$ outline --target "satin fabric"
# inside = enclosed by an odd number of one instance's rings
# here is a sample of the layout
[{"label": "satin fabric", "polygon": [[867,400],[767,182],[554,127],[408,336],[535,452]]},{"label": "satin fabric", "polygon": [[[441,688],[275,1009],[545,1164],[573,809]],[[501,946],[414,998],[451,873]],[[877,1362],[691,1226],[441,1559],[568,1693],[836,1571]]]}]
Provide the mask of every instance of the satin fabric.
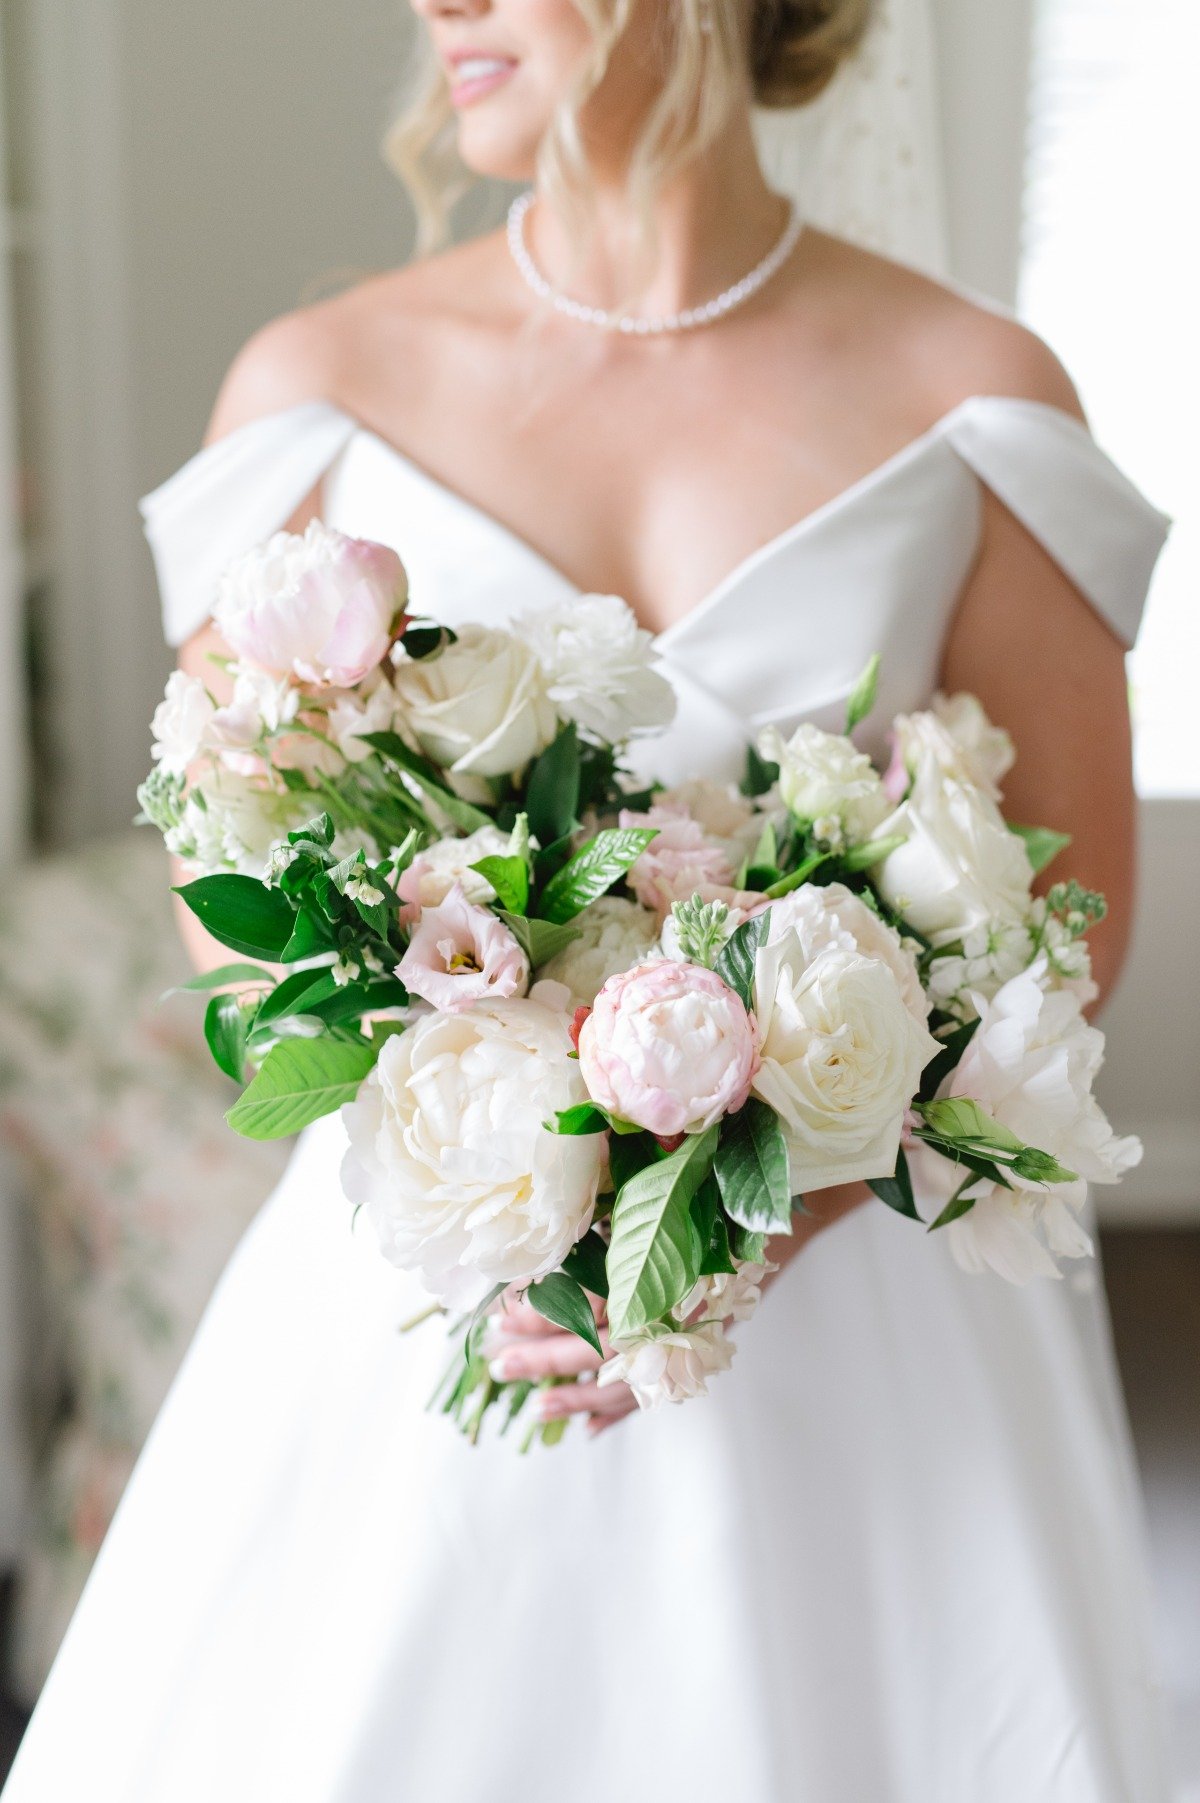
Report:
[{"label": "satin fabric", "polygon": [[[874,1204],[827,1230],[781,1275],[708,1399],[522,1458],[508,1440],[472,1450],[423,1406],[445,1358],[440,1324],[398,1332],[423,1299],[413,1280],[387,1266],[339,1193],[337,1120],[313,1127],[226,1271],[127,1492],[21,1751],[3,1803],[469,1803],[650,1803],[669,1793],[780,1803],[1165,1803],[1139,1504],[1096,1269],[1019,1289],[957,1270],[944,1243]],[[1165,524],[1068,416],[1023,400],[971,400],[865,480],[747,560],[657,646],[682,698],[678,723],[647,760],[668,775],[735,773],[753,727],[811,717],[833,725],[868,654],[885,653],[880,718],[928,700],[946,627],[979,543],[981,481],[995,489],[1123,638],[1131,639]],[[493,618],[577,592],[541,554],[325,402],[261,420],[202,454],[144,504],[173,640],[202,624],[220,565],[275,528],[322,478],[329,523],[395,544],[409,566],[414,603],[450,622]]]}]

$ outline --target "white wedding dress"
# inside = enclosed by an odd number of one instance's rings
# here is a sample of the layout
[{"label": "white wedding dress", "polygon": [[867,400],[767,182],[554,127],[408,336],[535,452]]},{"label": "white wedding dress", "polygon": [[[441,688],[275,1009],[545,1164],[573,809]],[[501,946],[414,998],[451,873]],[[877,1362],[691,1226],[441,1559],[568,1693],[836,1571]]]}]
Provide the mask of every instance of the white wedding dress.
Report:
[{"label": "white wedding dress", "polygon": [[[667,1796],[716,1796],[730,1803],[1161,1803],[1165,1796],[1136,1490],[1102,1298],[1092,1267],[1023,1288],[957,1270],[944,1242],[872,1203],[822,1234],[781,1276],[707,1400],[630,1419],[594,1443],[580,1433],[523,1459],[507,1439],[472,1451],[425,1403],[445,1358],[441,1325],[396,1331],[421,1303],[414,1282],[385,1263],[339,1193],[337,1119],[312,1127],[227,1269],[129,1487],[21,1751],[3,1803],[654,1803]],[[738,775],[752,728],[810,717],[833,724],[870,652],[884,654],[878,719],[925,703],[937,682],[940,644],[979,543],[981,482],[998,494],[1126,642],[1131,641],[1165,526],[1073,420],[1042,404],[992,397],[969,400],[875,472],[750,557],[658,645],[682,699],[677,724],[651,761],[666,774]],[[573,586],[535,550],[333,407],[316,401],[250,425],[202,453],[144,504],[173,641],[201,625],[220,566],[277,527],[322,478],[329,523],[397,546],[410,570],[414,604],[453,624],[570,597]]]}]

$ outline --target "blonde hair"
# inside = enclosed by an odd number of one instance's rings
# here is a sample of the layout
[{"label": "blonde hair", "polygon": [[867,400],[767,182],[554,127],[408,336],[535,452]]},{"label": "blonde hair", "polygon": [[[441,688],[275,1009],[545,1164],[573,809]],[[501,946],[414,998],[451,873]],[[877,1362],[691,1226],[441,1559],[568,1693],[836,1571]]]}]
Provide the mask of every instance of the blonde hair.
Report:
[{"label": "blonde hair", "polygon": [[[777,109],[807,104],[824,89],[862,36],[873,0],[754,0],[748,21],[739,0],[670,0],[662,7],[668,75],[634,145],[627,180],[646,255],[652,252],[651,202],[661,186],[714,142],[749,81],[754,102]],[[411,192],[418,219],[417,254],[434,250],[447,239],[450,210],[472,180],[455,152],[452,109],[445,74],[427,40],[413,95],[387,134],[384,155]],[[557,111],[538,152],[537,182],[582,235],[588,219],[591,178],[580,129],[581,110],[603,80],[615,48],[628,23],[636,0],[573,0],[591,30],[590,51]]]}]

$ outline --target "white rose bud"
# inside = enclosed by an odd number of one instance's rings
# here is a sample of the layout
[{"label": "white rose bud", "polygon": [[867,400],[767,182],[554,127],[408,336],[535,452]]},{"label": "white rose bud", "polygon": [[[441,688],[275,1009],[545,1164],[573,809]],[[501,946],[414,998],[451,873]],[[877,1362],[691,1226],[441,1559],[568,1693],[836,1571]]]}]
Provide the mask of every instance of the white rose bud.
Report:
[{"label": "white rose bud", "polygon": [[827,733],[806,721],[785,741],[777,728],[769,728],[759,737],[759,754],[780,767],[778,788],[785,805],[797,820],[807,825],[820,820],[827,835],[836,821],[847,844],[854,845],[870,840],[889,811],[881,779],[867,756],[859,752],[848,738]]}]

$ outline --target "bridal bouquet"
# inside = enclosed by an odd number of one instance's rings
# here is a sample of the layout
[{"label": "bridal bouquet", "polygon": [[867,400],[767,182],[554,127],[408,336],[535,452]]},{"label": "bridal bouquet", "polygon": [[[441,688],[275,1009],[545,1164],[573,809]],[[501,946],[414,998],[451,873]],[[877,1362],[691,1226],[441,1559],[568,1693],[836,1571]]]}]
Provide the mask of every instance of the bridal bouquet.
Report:
[{"label": "bridal bouquet", "polygon": [[[524,1410],[532,1385],[494,1380],[481,1349],[488,1312],[507,1289],[606,1356],[598,1382],[627,1381],[643,1407],[696,1396],[734,1357],[730,1326],[754,1312],[774,1235],[790,1233],[806,1192],[861,1180],[898,1213],[947,1232],[958,1262],[1022,1281],[1092,1250],[1078,1220],[1087,1182],[1113,1182],[1141,1156],[1136,1140],[1116,1138],[1091,1092],[1104,1041],[1081,1012],[1092,994],[1085,937],[1104,901],[1069,881],[1034,899],[1033,878],[1067,843],[1053,832],[1007,825],[998,802],[1012,747],[968,695],[894,721],[892,766],[880,774],[848,736],[873,707],[877,659],[850,698],[845,737],[803,723],[788,739],[769,729],[750,752],[742,790],[703,781],[636,792],[620,761],[629,738],[667,725],[674,698],[630,612],[618,598],[588,595],[498,628],[449,629],[408,613],[406,576],[394,552],[312,525],[303,538],[280,534],[225,575],[214,617],[233,654],[225,706],[195,677],[173,674],[154,722],[156,768],[139,797],[172,850],[200,873],[178,891],[213,936],[248,963],[225,965],[188,985],[210,991],[205,1032],[217,1064],[245,1088],[228,1119],[250,1137],[283,1136],[340,1107],[349,1138],[343,1188],[370,1216],[385,1256],[415,1273],[454,1327],[454,1355],[439,1401],[473,1438],[494,1407],[505,1426]],[[532,1430],[557,1439],[562,1418]]]}]

